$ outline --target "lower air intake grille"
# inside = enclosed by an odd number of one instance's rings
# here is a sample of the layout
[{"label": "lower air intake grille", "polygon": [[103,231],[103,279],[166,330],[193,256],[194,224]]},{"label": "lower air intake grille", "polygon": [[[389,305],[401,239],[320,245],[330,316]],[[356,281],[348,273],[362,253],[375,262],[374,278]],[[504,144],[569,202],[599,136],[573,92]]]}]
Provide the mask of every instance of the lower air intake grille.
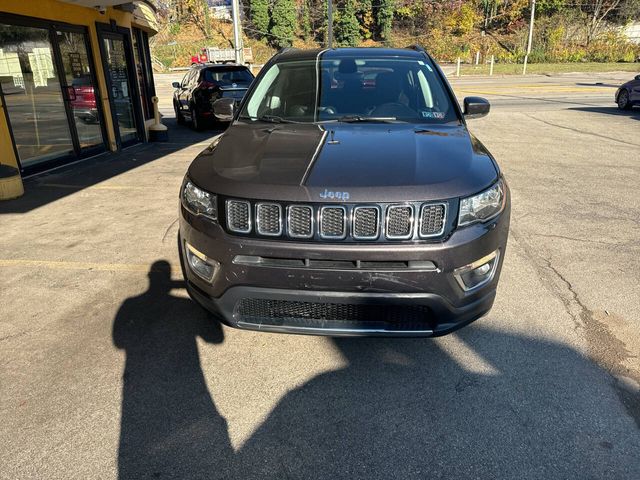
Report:
[{"label": "lower air intake grille", "polygon": [[270,236],[278,236],[282,234],[281,206],[277,204],[267,203],[259,203],[256,207],[256,229],[259,234]]},{"label": "lower air intake grille", "polygon": [[392,305],[362,304],[327,303],[282,300],[246,298],[240,300],[236,307],[236,313],[242,321],[249,323],[258,323],[281,324],[322,328],[322,322],[346,322],[345,328],[352,328],[359,323],[372,327],[391,329],[418,330],[429,328],[433,325],[433,317],[429,307],[421,305]]},{"label": "lower air intake grille", "polygon": [[413,208],[410,206],[390,206],[387,211],[386,234],[387,238],[394,238],[398,239],[409,238],[412,236],[413,224]]},{"label": "lower air intake grille", "polygon": [[330,207],[321,207],[320,232],[321,237],[326,238],[331,238],[340,239],[344,238],[346,234],[345,227],[345,222],[346,212],[344,207]]},{"label": "lower air intake grille", "polygon": [[421,207],[420,222],[420,237],[436,236],[442,234],[444,228],[445,212],[445,204],[426,204]]},{"label": "lower air intake grille", "polygon": [[227,224],[230,231],[240,233],[247,233],[251,231],[251,221],[250,206],[249,202],[234,200],[227,200],[226,206]]},{"label": "lower air intake grille", "polygon": [[313,236],[313,209],[308,206],[302,206],[294,205],[288,207],[288,236],[295,238],[309,238]]}]

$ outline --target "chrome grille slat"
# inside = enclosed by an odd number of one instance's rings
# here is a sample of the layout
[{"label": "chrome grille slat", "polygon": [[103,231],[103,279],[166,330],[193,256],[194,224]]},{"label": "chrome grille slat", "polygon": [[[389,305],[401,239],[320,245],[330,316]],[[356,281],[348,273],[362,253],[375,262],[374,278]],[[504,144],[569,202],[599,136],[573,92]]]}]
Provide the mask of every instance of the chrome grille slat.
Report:
[{"label": "chrome grille slat", "polygon": [[271,203],[258,203],[256,206],[256,230],[258,234],[268,236],[280,236],[283,230],[282,223],[282,209],[279,204]]},{"label": "chrome grille slat", "polygon": [[326,239],[342,239],[346,237],[346,211],[345,207],[339,206],[323,206],[320,210],[320,237]]},{"label": "chrome grille slat", "polygon": [[226,205],[227,228],[231,231],[237,233],[249,233],[251,230],[251,207],[249,201],[235,200],[227,200]]},{"label": "chrome grille slat", "polygon": [[314,225],[313,210],[311,207],[303,205],[291,205],[287,207],[287,234],[293,238],[309,238],[313,237],[314,231]]},{"label": "chrome grille slat", "polygon": [[388,239],[407,239],[412,237],[413,233],[414,215],[412,205],[394,205],[387,208],[386,225],[386,230],[385,234]]},{"label": "chrome grille slat", "polygon": [[423,204],[421,208],[419,233],[420,237],[424,238],[442,235],[445,226],[446,210],[446,205],[441,203],[439,204]]},{"label": "chrome grille slat", "polygon": [[353,237],[359,240],[376,239],[379,235],[380,224],[379,215],[379,209],[374,206],[356,206],[353,211]]}]

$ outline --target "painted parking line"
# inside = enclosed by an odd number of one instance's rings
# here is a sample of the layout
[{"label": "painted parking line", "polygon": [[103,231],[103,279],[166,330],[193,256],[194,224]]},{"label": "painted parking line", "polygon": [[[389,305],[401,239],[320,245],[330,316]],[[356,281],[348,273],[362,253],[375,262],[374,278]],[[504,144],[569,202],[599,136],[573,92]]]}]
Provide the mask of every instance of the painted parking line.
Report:
[{"label": "painted parking line", "polygon": [[130,186],[108,185],[85,185],[87,186],[79,185],[68,184],[54,183],[44,183],[39,186],[53,188],[71,189],[82,190],[86,189],[109,190],[128,190],[147,189],[151,187],[137,186]]},{"label": "painted parking line", "polygon": [[[153,269],[151,264],[104,263],[42,260],[22,259],[0,259],[0,268],[7,267],[41,268],[59,270],[76,270],[95,271],[118,272],[148,272]],[[179,272],[180,266],[171,264],[171,268]]]}]

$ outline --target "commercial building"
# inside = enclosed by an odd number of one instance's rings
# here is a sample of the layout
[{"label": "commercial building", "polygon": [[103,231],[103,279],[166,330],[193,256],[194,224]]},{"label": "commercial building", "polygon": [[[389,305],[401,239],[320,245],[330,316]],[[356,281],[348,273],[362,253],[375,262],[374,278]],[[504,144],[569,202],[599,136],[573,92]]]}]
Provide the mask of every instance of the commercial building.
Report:
[{"label": "commercial building", "polygon": [[[148,40],[157,30],[154,4],[149,0],[0,0],[0,99],[2,107],[0,114],[0,181],[9,177],[13,171],[18,178],[107,151],[115,151],[132,144],[148,141],[147,127],[153,115],[151,99],[155,94]],[[3,196],[0,182],[0,199]]]}]

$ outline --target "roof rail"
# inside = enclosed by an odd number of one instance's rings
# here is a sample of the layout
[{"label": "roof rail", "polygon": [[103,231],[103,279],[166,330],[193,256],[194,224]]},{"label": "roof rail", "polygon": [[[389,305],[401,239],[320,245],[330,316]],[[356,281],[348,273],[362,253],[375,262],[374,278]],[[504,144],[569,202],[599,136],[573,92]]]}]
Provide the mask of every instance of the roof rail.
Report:
[{"label": "roof rail", "polygon": [[421,46],[417,44],[413,44],[406,47],[404,48],[418,51],[423,53],[427,53],[425,49]]}]

